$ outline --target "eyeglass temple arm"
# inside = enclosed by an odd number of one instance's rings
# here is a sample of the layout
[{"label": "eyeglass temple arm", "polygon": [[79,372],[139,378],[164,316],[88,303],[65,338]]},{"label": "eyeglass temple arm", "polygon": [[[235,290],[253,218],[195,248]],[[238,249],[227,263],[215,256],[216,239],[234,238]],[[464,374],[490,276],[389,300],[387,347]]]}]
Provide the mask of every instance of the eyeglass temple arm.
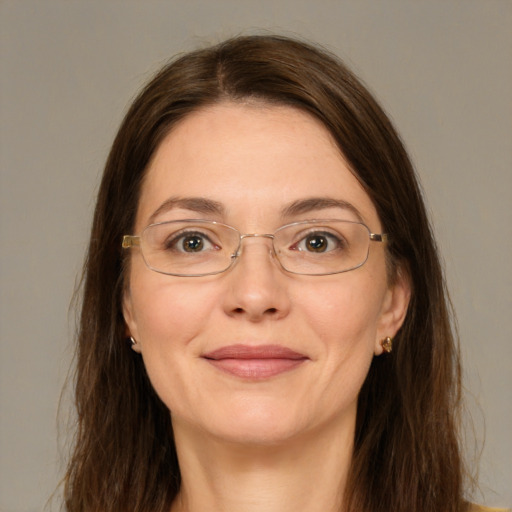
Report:
[{"label": "eyeglass temple arm", "polygon": [[389,241],[390,239],[390,235],[386,234],[387,233],[379,234],[370,233],[370,240],[375,241],[382,242]]},{"label": "eyeglass temple arm", "polygon": [[122,247],[124,248],[128,248],[136,246],[140,246],[140,237],[138,236],[125,235],[123,236]]}]

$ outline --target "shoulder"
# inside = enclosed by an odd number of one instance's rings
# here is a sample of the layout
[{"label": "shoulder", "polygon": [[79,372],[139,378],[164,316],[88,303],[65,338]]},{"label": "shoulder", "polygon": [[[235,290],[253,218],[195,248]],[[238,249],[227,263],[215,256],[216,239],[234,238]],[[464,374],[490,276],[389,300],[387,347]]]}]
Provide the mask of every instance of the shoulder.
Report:
[{"label": "shoulder", "polygon": [[467,512],[510,512],[511,509],[493,508],[478,505],[472,504],[468,508]]}]

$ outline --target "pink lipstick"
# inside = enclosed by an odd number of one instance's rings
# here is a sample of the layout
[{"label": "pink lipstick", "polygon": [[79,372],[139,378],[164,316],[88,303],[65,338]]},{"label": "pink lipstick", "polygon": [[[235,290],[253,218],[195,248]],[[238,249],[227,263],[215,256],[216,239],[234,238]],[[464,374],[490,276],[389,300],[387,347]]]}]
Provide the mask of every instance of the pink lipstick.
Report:
[{"label": "pink lipstick", "polygon": [[269,378],[291,370],[299,366],[303,363],[308,360],[308,357],[285,347],[277,345],[267,345],[253,346],[238,344],[224,347],[202,355],[202,357],[218,369],[225,372],[242,378],[255,380]]}]

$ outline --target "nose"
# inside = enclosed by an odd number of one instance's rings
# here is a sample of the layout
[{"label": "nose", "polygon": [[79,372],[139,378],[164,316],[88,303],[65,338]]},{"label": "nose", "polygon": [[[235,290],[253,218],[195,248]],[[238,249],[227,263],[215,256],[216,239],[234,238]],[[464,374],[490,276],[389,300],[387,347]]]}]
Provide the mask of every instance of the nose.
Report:
[{"label": "nose", "polygon": [[289,277],[285,274],[275,257],[269,235],[250,235],[242,237],[242,245],[237,256],[237,260],[232,268],[225,274],[226,284],[226,291],[224,297],[224,310],[228,316],[245,318],[252,322],[257,322],[267,319],[277,319],[285,317],[290,309],[290,303],[288,291],[288,283]]}]

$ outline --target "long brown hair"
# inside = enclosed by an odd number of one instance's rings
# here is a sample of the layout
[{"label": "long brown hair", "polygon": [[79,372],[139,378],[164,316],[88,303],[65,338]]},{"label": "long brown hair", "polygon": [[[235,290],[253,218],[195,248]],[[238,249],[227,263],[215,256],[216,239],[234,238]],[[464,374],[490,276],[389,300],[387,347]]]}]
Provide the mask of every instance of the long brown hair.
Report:
[{"label": "long brown hair", "polygon": [[449,302],[438,254],[414,171],[401,141],[388,118],[360,81],[334,56],[309,44],[277,36],[249,36],[234,38],[216,46],[183,55],[160,71],[134,101],[121,125],[107,161],[98,197],[82,284],[82,305],[77,345],[76,396],[78,423],[75,445],[65,480],[65,501],[68,512],[167,511],[180,488],[180,472],[174,446],[170,414],[151,387],[140,357],[131,352],[120,307],[124,282],[121,235],[132,232],[142,177],[154,152],[171,128],[191,112],[218,101],[254,99],[296,107],[319,119],[331,133],[347,161],[373,201],[385,231],[393,234],[388,253],[391,276],[400,268],[409,275],[413,291],[407,317],[396,338],[392,356],[375,358],[359,397],[355,445],[349,481],[344,493],[347,512],[459,512],[462,508],[462,468],[457,435],[457,414],[460,398],[460,370],[457,345],[452,332]]}]

